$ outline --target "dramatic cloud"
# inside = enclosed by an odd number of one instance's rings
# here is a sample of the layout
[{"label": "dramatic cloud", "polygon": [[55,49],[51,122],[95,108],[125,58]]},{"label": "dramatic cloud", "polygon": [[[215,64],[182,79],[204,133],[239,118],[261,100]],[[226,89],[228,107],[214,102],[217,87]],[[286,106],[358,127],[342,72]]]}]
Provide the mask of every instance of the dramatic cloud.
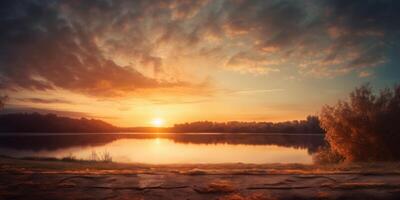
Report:
[{"label": "dramatic cloud", "polygon": [[283,64],[293,63],[298,65],[300,73],[328,76],[346,73],[355,69],[374,66],[384,63],[387,59],[384,53],[399,33],[400,26],[398,19],[400,15],[397,11],[400,7],[400,3],[392,1],[338,1],[244,1],[226,2],[227,16],[223,23],[223,25],[229,34],[238,37],[251,37],[253,42],[248,53],[255,55],[262,55],[266,61],[271,61],[270,57],[280,58]]},{"label": "dramatic cloud", "polygon": [[[20,88],[35,90],[47,90],[60,88],[96,96],[118,96],[138,89],[171,87],[185,85],[177,79],[173,82],[157,79],[143,75],[132,65],[120,65],[103,53],[99,40],[105,37],[113,37],[117,39],[118,35],[107,35],[108,29],[119,30],[126,24],[114,25],[122,22],[115,21],[121,8],[113,8],[105,2],[97,2],[91,6],[83,2],[70,2],[71,5],[64,5],[64,2],[42,1],[19,1],[0,6],[2,9],[0,41],[1,49],[0,65],[1,63],[0,75],[1,87],[16,90]],[[147,48],[140,48],[140,52],[136,52],[144,65],[151,64],[156,68],[160,65],[160,61],[145,52]],[[144,39],[139,37],[136,41]]]},{"label": "dramatic cloud", "polygon": [[[140,0],[133,1],[123,0],[64,1],[50,0],[42,1],[24,0],[22,1],[2,1],[0,7],[0,89],[15,90],[23,89],[32,90],[54,90],[59,88],[88,95],[101,97],[127,95],[137,90],[169,89],[176,87],[197,87],[193,81],[195,68],[208,67],[218,67],[243,73],[266,74],[271,72],[279,73],[282,66],[295,66],[295,70],[304,75],[321,76],[335,76],[355,71],[359,73],[369,67],[377,66],[388,61],[387,52],[398,40],[400,25],[400,2],[387,0],[375,1],[316,0],[306,1],[285,0],[277,1],[251,0],[218,1]],[[190,59],[205,60],[209,63],[194,62],[189,63]]]}]

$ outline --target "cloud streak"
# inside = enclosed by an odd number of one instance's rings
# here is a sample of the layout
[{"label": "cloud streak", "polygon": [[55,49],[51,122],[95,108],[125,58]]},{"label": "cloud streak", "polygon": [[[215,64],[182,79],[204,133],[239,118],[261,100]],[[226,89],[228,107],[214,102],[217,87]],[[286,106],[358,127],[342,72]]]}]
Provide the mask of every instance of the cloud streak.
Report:
[{"label": "cloud streak", "polygon": [[17,99],[18,101],[34,103],[45,104],[73,104],[73,102],[67,100],[59,99],[52,99],[36,98],[19,98]]},{"label": "cloud streak", "polygon": [[244,90],[233,92],[233,94],[249,95],[254,94],[267,93],[282,92],[286,90],[283,89],[262,89],[258,90]]}]

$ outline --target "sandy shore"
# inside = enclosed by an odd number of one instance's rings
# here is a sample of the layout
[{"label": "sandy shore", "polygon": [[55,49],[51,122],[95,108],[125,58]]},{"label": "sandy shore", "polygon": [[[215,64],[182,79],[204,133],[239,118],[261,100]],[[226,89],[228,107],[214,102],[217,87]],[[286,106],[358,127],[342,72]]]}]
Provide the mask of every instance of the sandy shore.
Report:
[{"label": "sandy shore", "polygon": [[194,165],[156,165],[78,162],[70,162],[0,158],[0,199],[143,199],[230,199],[234,200],[249,199],[400,199],[400,163],[390,163],[369,165],[363,164],[328,166],[300,165],[293,164],[289,165],[271,164],[262,165],[242,164]]}]

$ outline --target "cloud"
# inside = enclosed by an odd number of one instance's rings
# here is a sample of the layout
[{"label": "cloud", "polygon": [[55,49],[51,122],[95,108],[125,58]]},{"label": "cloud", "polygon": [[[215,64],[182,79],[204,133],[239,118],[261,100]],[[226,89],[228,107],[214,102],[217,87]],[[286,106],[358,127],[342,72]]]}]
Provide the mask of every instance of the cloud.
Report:
[{"label": "cloud", "polygon": [[152,99],[149,101],[153,104],[158,105],[174,105],[181,104],[179,105],[186,104],[195,104],[207,102],[211,101],[208,99],[193,100],[175,99],[171,100],[159,99]]},{"label": "cloud", "polygon": [[182,19],[184,20],[188,18],[192,17],[197,14],[202,7],[209,1],[207,0],[191,0],[181,1],[177,0],[179,1],[172,1],[169,7],[172,11],[172,15],[173,19]]},{"label": "cloud", "polygon": [[247,52],[239,52],[230,58],[225,65],[226,68],[244,73],[263,74],[267,74],[271,72],[275,72],[280,70],[277,67],[278,63],[279,64],[278,60],[274,59],[268,59],[267,57],[260,55],[262,56],[255,54],[250,54]]},{"label": "cloud", "polygon": [[[322,76],[334,76],[350,72],[359,68],[365,68],[379,65],[387,61],[385,52],[393,41],[399,35],[400,23],[398,19],[400,15],[397,11],[400,7],[400,3],[392,1],[344,1],[340,0],[330,1],[309,1],[305,2],[295,1],[263,1],[244,1],[226,2],[226,19],[223,23],[227,35],[251,38],[255,42],[251,43],[249,53],[253,54],[261,53],[267,61],[269,56],[282,59],[284,64],[296,64],[301,73]],[[236,58],[234,54],[231,59]]]},{"label": "cloud", "polygon": [[[386,52],[397,43],[400,30],[400,2],[387,0],[377,1],[314,0],[308,1],[283,0],[277,1],[252,0],[220,1],[136,0],[50,1],[22,0],[24,1],[1,1],[0,16],[0,90],[56,90],[61,89],[96,97],[116,97],[132,95],[141,90],[151,91],[168,90],[175,88],[189,88],[188,92],[200,86],[194,82],[195,72],[204,65],[193,63],[178,64],[180,60],[196,58],[209,61],[210,68],[218,67],[242,73],[267,74],[272,71],[277,72],[283,67],[292,66],[302,75],[321,76],[336,76],[377,66],[389,61]],[[206,53],[205,49],[213,50]]]},{"label": "cloud", "polygon": [[365,71],[361,71],[361,73],[360,71],[358,75],[360,78],[364,78],[372,76],[374,74],[371,72]]},{"label": "cloud", "polygon": [[[144,75],[133,65],[122,65],[112,58],[108,57],[106,49],[114,45],[101,46],[119,38],[115,35],[110,30],[122,30],[128,23],[140,20],[140,16],[135,16],[131,13],[124,15],[119,14],[123,9],[125,1],[119,4],[110,4],[104,1],[86,2],[81,1],[72,2],[22,1],[20,2],[6,2],[2,7],[0,27],[3,30],[0,34],[1,55],[0,60],[0,84],[3,89],[53,90],[59,88],[94,96],[106,97],[123,96],[131,93],[138,89],[149,89],[183,87],[187,84],[181,80],[169,81]],[[133,48],[132,50],[142,65],[147,66],[151,65],[155,71],[160,71],[161,60],[149,54],[147,49],[151,46],[137,41],[143,40],[143,36],[139,33],[131,35],[133,27],[127,27],[126,38],[131,37],[130,46],[137,42],[138,49]],[[126,41],[120,41],[117,45],[121,45]]]},{"label": "cloud", "polygon": [[233,94],[238,94],[249,95],[254,94],[267,93],[282,92],[286,90],[282,89],[276,88],[278,89],[268,89],[252,90],[244,90],[233,92]]}]

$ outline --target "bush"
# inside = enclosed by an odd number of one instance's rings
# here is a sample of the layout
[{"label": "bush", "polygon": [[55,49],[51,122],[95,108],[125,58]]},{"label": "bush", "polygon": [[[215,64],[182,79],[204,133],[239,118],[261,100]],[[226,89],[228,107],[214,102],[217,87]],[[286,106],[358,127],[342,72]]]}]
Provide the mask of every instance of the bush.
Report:
[{"label": "bush", "polygon": [[335,106],[324,106],[321,111],[320,117],[321,127],[326,130],[326,139],[329,144],[331,152],[335,152],[344,157],[345,161],[353,162],[364,161],[395,161],[400,160],[400,87],[397,86],[392,89],[382,89],[378,95],[373,94],[372,89],[368,83],[356,89],[351,93],[348,101],[339,101]]},{"label": "bush", "polygon": [[313,155],[313,159],[314,163],[319,164],[335,164],[340,163],[344,161],[344,157],[338,153],[333,151],[332,150],[329,146],[325,146],[318,149],[316,153]]}]

